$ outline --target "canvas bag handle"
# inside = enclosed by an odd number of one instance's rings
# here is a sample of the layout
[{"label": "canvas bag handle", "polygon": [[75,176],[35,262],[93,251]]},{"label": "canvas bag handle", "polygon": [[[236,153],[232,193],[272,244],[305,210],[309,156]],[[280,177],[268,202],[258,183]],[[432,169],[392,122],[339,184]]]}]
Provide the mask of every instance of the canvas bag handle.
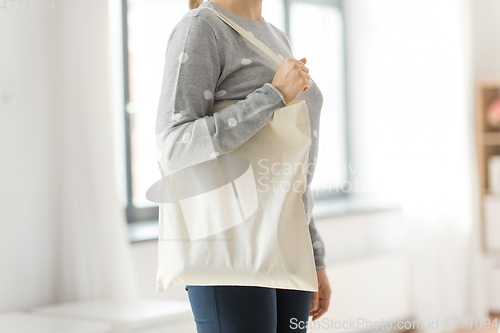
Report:
[{"label": "canvas bag handle", "polygon": [[282,59],[276,55],[277,54],[255,37],[249,33],[244,29],[214,9],[209,7],[203,7],[209,9],[215,13],[219,18],[230,26],[243,36],[263,52],[270,57],[273,61],[279,65],[282,63]]}]

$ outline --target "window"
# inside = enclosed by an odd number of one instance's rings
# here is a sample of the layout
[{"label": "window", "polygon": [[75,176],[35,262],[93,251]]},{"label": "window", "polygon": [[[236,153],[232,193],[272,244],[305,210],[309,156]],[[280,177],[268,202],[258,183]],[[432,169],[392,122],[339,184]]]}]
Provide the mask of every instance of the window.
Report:
[{"label": "window", "polygon": [[158,219],[158,208],[145,198],[145,194],[150,185],[160,178],[159,170],[156,164],[155,129],[156,112],[162,78],[165,52],[167,44],[168,34],[174,27],[188,9],[187,0],[123,0],[124,40],[125,88],[125,117],[127,172],[127,217],[129,222]]},{"label": "window", "polygon": [[[155,126],[157,106],[162,80],[165,52],[169,33],[188,10],[188,2],[184,0],[122,0],[123,20],[125,116],[127,175],[127,217],[129,222],[156,220],[158,216],[158,208],[145,198],[145,194],[150,185],[161,177],[156,163]],[[263,14],[266,20],[287,33],[291,41],[294,54],[298,56],[307,55],[308,61],[307,65],[324,96],[320,133],[320,151],[312,189],[317,192],[318,199],[345,193],[340,190],[347,177],[342,171],[347,156],[345,125],[345,91],[343,65],[344,52],[342,7],[340,1],[272,0],[265,0]]]},{"label": "window", "polygon": [[311,188],[317,199],[336,197],[344,195],[347,181],[347,153],[346,124],[344,55],[345,51],[344,41],[343,14],[341,1],[315,0],[287,0],[285,16],[288,20],[285,29],[291,41],[293,53],[297,59],[306,57],[311,76],[320,88],[323,94],[324,100],[321,115],[318,158]]}]

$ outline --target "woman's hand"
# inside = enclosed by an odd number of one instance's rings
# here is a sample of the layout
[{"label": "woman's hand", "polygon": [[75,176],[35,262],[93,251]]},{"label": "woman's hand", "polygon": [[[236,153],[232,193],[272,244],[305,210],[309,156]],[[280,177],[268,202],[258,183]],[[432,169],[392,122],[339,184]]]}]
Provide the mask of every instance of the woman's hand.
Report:
[{"label": "woman's hand", "polygon": [[271,84],[277,88],[281,92],[287,103],[287,104],[292,101],[303,91],[307,91],[311,85],[311,78],[309,74],[309,69],[305,66],[306,58],[298,60],[288,57],[281,64],[276,72]]},{"label": "woman's hand", "polygon": [[310,310],[309,316],[313,316],[312,320],[314,321],[320,317],[328,310],[330,301],[331,290],[328,278],[325,269],[317,269],[318,285],[318,292],[313,292],[312,294]]}]

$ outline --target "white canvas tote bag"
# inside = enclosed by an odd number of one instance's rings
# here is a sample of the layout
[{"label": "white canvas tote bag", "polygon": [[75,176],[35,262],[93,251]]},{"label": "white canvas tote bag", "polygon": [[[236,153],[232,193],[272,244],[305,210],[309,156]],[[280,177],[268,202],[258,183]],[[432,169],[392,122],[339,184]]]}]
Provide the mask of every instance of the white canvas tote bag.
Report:
[{"label": "white canvas tote bag", "polygon": [[[159,220],[157,292],[165,291],[174,283],[184,285],[229,285],[254,286],[313,291],[318,291],[318,285],[312,245],[302,196],[306,188],[309,152],[311,144],[308,110],[304,100],[294,100],[284,107],[275,111],[269,122],[249,140],[232,152],[180,170],[165,176],[148,190],[147,199],[159,203]],[[273,51],[242,28],[212,8],[207,8],[274,60],[279,65],[282,61]],[[226,100],[214,103],[213,112],[218,112],[239,100]],[[166,171],[160,164],[162,175]]]}]

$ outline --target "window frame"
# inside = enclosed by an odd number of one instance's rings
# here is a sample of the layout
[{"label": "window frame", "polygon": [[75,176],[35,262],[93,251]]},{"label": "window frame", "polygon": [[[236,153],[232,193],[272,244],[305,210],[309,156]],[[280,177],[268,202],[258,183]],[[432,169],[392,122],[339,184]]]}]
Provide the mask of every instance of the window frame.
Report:
[{"label": "window frame", "polygon": [[133,120],[132,121],[133,115],[130,102],[130,84],[128,46],[128,0],[121,0],[122,20],[122,53],[123,75],[123,92],[125,144],[125,164],[126,192],[126,214],[127,222],[130,223],[151,220],[158,220],[159,216],[159,206],[155,205],[148,207],[136,207],[133,205],[132,172],[131,132]]},{"label": "window frame", "polygon": [[[131,132],[133,121],[133,114],[130,102],[130,82],[128,46],[128,0],[121,0],[122,38],[123,89],[125,153],[126,206],[126,216],[128,223],[158,220],[159,214],[158,205],[153,205],[149,207],[136,207],[133,203]],[[344,103],[345,153],[344,163],[349,163],[349,126],[347,107],[348,102],[347,87],[346,39],[345,26],[345,18],[343,6],[343,0],[283,0],[285,34],[291,39],[290,32],[290,7],[292,3],[302,3],[328,5],[334,6],[340,11],[342,18],[342,33],[344,49],[343,62],[344,92]],[[345,188],[339,188],[329,192],[319,193],[312,191],[316,201],[323,201],[346,199],[349,195]],[[351,179],[349,172],[344,181],[349,183]]]},{"label": "window frame", "polygon": [[[324,5],[335,7],[339,10],[342,20],[342,31],[343,57],[342,61],[343,65],[343,83],[344,89],[343,93],[344,99],[344,107],[343,111],[344,125],[344,140],[345,144],[344,149],[344,163],[348,166],[350,162],[349,146],[350,148],[349,139],[348,98],[347,62],[346,24],[345,23],[344,0],[284,0],[284,19],[285,33],[290,40],[292,40],[291,32],[290,9],[292,3],[300,3]],[[333,189],[333,191],[325,192],[312,191],[315,201],[319,201],[323,202],[333,200],[346,200],[349,196],[348,186],[352,181],[352,176],[349,171],[344,179],[344,187]]]}]

